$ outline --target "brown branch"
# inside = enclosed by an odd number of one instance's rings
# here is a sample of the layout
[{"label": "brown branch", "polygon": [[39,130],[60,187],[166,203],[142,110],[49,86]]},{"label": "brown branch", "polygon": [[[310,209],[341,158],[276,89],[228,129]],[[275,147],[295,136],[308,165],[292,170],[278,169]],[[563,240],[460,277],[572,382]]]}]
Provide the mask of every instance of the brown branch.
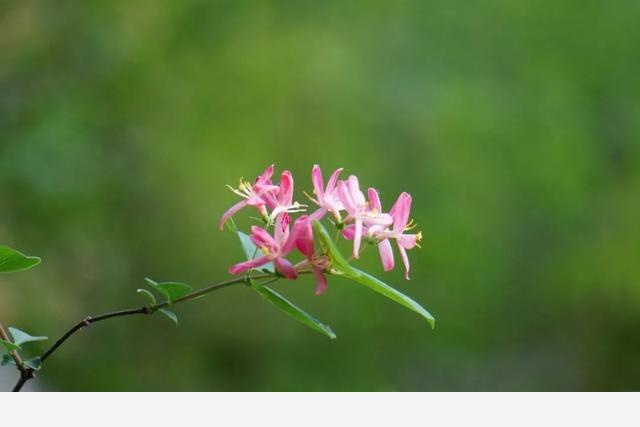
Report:
[{"label": "brown branch", "polygon": [[[242,277],[221,282],[190,293],[170,303],[165,302],[151,306],[113,312],[93,317],[89,316],[77,323],[60,337],[40,358],[41,363],[48,359],[57,349],[76,333],[80,330],[94,323],[114,318],[135,315],[150,315],[163,308],[173,305],[191,300],[205,295],[211,292],[239,283],[247,283],[248,277]],[[27,382],[35,377],[35,369],[25,366],[17,352],[13,352],[16,353],[14,357],[21,373],[20,377],[13,390],[15,392],[19,392]],[[275,276],[272,274],[259,274],[250,278],[257,279]],[[0,324],[3,339],[10,341],[4,337],[6,333]]]}]

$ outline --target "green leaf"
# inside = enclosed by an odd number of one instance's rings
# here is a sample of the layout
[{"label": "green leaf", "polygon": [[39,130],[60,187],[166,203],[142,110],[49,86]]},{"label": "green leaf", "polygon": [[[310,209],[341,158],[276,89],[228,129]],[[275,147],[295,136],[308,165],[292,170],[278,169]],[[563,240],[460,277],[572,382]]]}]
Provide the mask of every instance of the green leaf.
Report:
[{"label": "green leaf", "polygon": [[156,299],[153,293],[145,289],[137,289],[137,293],[139,293],[145,295],[146,298],[150,301],[151,305],[156,305],[157,303]]},{"label": "green leaf", "polygon": [[25,359],[23,363],[28,367],[34,370],[40,370],[42,365],[42,362],[40,357],[35,357],[26,360]]},{"label": "green leaf", "polygon": [[179,323],[177,315],[172,311],[162,308],[164,309],[159,309],[158,311],[163,314],[171,320],[177,325],[179,325]]},{"label": "green leaf", "polygon": [[20,350],[20,346],[15,344],[11,342],[0,339],[0,344],[5,348],[7,352],[11,352],[13,351]]},{"label": "green leaf", "polygon": [[[226,223],[227,228],[232,232],[236,234],[240,242],[243,251],[247,260],[255,259],[262,256],[262,252],[253,242],[250,238],[250,236],[238,230],[232,218],[229,218]],[[275,273],[275,268],[272,262],[259,267],[261,271],[269,273]]]},{"label": "green leaf", "polygon": [[320,244],[324,252],[329,258],[332,267],[340,272],[347,272],[354,269],[342,255],[326,229],[319,221],[315,220],[313,222],[313,227],[316,234],[319,238]]},{"label": "green leaf", "polygon": [[329,326],[325,325],[315,318],[270,288],[258,284],[251,280],[251,288],[260,294],[272,304],[296,320],[312,329],[325,335],[332,339],[336,339],[336,336]]},{"label": "green leaf", "polygon": [[41,262],[41,258],[27,256],[11,248],[0,245],[0,273],[9,273],[27,270],[35,266]]},{"label": "green leaf", "polygon": [[190,293],[194,289],[189,285],[178,282],[166,282],[158,283],[149,278],[145,278],[146,283],[166,298],[169,303],[171,303],[180,298]]},{"label": "green leaf", "polygon": [[0,362],[0,366],[14,365],[15,366],[16,365],[15,361],[11,355],[7,354],[3,354],[2,358]]},{"label": "green leaf", "polygon": [[318,221],[314,221],[313,226],[319,238],[324,251],[328,255],[333,269],[338,273],[381,294],[407,308],[419,314],[426,319],[433,329],[435,326],[435,318],[423,307],[415,301],[397,290],[376,278],[356,268],[349,264],[339,251],[326,229]]},{"label": "green leaf", "polygon": [[381,294],[403,306],[419,314],[426,319],[433,329],[435,326],[435,319],[427,310],[414,300],[378,279],[360,270],[353,268],[353,270],[358,274],[347,273],[345,276],[356,282],[368,287],[373,290]]},{"label": "green leaf", "polygon": [[25,343],[39,341],[47,340],[49,337],[41,336],[33,336],[23,331],[9,326],[9,330],[14,340],[14,344],[20,346]]}]

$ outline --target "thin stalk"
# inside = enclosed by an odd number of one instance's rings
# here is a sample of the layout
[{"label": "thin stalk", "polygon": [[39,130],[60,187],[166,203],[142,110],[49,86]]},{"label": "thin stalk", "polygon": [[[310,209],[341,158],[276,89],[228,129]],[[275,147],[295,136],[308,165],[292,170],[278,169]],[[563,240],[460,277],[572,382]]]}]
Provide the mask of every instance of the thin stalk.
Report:
[{"label": "thin stalk", "polygon": [[[95,323],[114,318],[136,315],[150,315],[163,308],[195,299],[215,291],[235,284],[246,283],[249,279],[245,277],[228,280],[214,284],[188,294],[170,303],[166,302],[150,306],[112,312],[93,317],[89,316],[81,320],[63,334],[49,349],[44,352],[40,358],[42,364],[48,359],[70,338],[80,330]],[[13,390],[14,392],[21,391],[26,382],[35,377],[35,370],[25,366],[20,356],[17,352],[12,352],[12,356],[16,362],[21,375]],[[260,274],[251,277],[251,279],[260,279],[275,276],[272,274]],[[0,324],[0,334],[3,340],[10,341],[10,339]]]}]

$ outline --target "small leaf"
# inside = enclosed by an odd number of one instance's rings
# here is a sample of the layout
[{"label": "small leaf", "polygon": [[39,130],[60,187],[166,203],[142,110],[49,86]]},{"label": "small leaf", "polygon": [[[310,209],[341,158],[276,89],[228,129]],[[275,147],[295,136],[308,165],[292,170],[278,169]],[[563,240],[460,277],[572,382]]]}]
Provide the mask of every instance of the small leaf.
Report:
[{"label": "small leaf", "polygon": [[41,336],[33,336],[23,331],[9,326],[9,330],[13,338],[16,345],[21,346],[22,344],[30,342],[47,340],[49,337]]},{"label": "small leaf", "polygon": [[179,325],[179,323],[177,315],[172,311],[162,308],[164,309],[159,309],[158,311],[163,314],[171,320],[177,325]]},{"label": "small leaf", "polygon": [[[249,235],[246,234],[238,230],[232,218],[229,218],[226,223],[227,228],[232,232],[236,234],[240,242],[243,251],[247,260],[251,260],[262,256],[262,251],[254,244]],[[264,265],[259,269],[264,272],[271,273],[275,273],[275,268],[272,262]]]},{"label": "small leaf", "polygon": [[426,319],[433,329],[435,326],[435,319],[428,311],[415,301],[397,290],[376,278],[350,265],[342,255],[324,227],[319,221],[314,221],[313,226],[320,239],[321,245],[329,257],[332,268],[340,274],[381,294],[407,308],[419,314]]},{"label": "small leaf", "polygon": [[11,342],[0,339],[0,344],[5,348],[7,352],[11,352],[13,351],[20,350],[20,346],[15,344]]},{"label": "small leaf", "polygon": [[332,339],[336,339],[336,336],[329,326],[325,325],[315,318],[303,310],[298,307],[278,293],[270,288],[258,284],[251,280],[251,287],[276,307],[296,320],[312,329],[325,335]]},{"label": "small leaf", "polygon": [[149,291],[145,289],[137,289],[137,293],[139,293],[145,295],[146,298],[150,301],[151,305],[156,305],[157,303],[155,296]]},{"label": "small leaf", "polygon": [[35,266],[41,262],[41,258],[27,256],[11,248],[4,246],[0,246],[0,273],[9,273],[27,270]]},{"label": "small leaf", "polygon": [[169,303],[171,303],[180,298],[190,293],[194,289],[189,285],[178,282],[166,282],[158,283],[149,278],[145,278],[146,283],[156,290],[166,298]]},{"label": "small leaf", "polygon": [[41,358],[39,357],[35,357],[23,361],[24,365],[34,370],[40,370],[42,365]]},{"label": "small leaf", "polygon": [[0,362],[0,366],[14,365],[15,366],[16,365],[15,361],[11,355],[7,354],[3,354],[2,358]]}]

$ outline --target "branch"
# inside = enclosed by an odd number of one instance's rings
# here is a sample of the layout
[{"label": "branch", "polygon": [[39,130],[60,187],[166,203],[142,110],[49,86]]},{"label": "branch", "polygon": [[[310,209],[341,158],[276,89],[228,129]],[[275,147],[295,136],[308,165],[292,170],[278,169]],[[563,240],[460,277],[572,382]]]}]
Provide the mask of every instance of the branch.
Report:
[{"label": "branch", "polygon": [[[170,303],[166,302],[154,305],[108,313],[98,316],[93,317],[89,316],[77,323],[60,337],[40,358],[42,363],[50,357],[55,351],[78,331],[95,323],[114,318],[135,315],[150,315],[163,308],[180,303],[192,300],[217,290],[236,284],[243,283],[247,283],[248,277],[242,277],[221,282],[190,293]],[[21,374],[20,377],[13,390],[15,392],[19,392],[27,382],[35,377],[35,370],[25,366],[17,352],[13,352],[12,356],[16,362]],[[261,274],[251,277],[251,279],[259,279],[269,277],[274,277],[274,274]],[[10,341],[5,337],[6,333],[0,324],[0,331],[3,339]]]},{"label": "branch", "polygon": [[[33,378],[35,376],[33,370],[25,366],[25,365],[20,355],[17,350],[9,351],[9,354],[13,359],[15,361],[17,368],[20,372],[20,378],[19,383],[21,382],[25,383],[29,379]],[[0,338],[8,342],[13,342],[12,338],[8,334],[3,326],[0,322]]]}]

